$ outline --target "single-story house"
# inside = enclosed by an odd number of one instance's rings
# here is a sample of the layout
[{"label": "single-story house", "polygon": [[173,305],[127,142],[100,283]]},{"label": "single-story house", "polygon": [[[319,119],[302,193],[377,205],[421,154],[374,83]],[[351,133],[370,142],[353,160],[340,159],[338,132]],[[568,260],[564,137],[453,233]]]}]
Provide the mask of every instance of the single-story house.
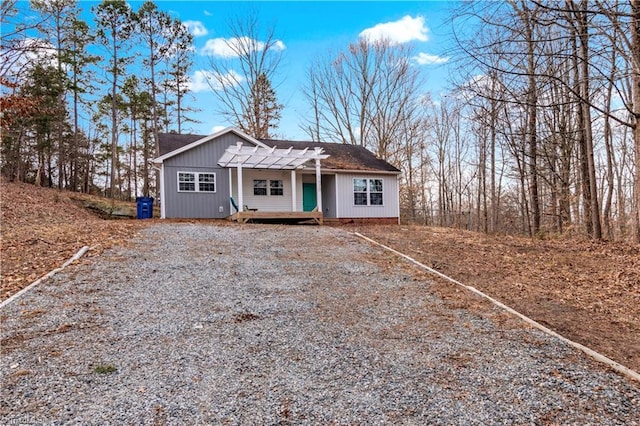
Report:
[{"label": "single-story house", "polygon": [[345,222],[371,221],[389,223],[399,223],[399,170],[361,146],[329,143],[255,139],[234,128],[227,128],[211,135],[200,135],[164,133],[159,135],[159,156],[152,161],[160,173],[160,210],[162,218],[230,218],[242,221],[258,218],[314,219],[320,223],[324,220],[335,220]]}]

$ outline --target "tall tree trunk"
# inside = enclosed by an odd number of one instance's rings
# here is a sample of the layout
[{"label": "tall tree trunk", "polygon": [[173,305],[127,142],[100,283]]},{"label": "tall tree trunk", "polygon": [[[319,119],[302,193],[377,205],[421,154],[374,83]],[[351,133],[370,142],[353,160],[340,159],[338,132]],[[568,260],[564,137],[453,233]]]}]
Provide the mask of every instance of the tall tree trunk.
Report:
[{"label": "tall tree trunk", "polygon": [[490,165],[490,226],[491,232],[496,232],[498,223],[498,206],[496,190],[496,124],[497,112],[496,87],[496,75],[492,79],[492,94],[490,114],[490,145],[489,147]]},{"label": "tall tree trunk", "polygon": [[113,78],[111,90],[111,119],[112,123],[111,130],[111,162],[110,185],[110,198],[115,198],[116,182],[118,158],[117,146],[118,144],[118,128],[117,105],[117,94],[118,65],[117,32],[114,27],[112,30],[114,51],[113,52]]},{"label": "tall tree trunk", "polygon": [[633,112],[634,124],[633,131],[635,162],[634,191],[633,228],[634,232],[634,240],[640,244],[640,0],[630,0],[631,8],[631,20],[630,24],[631,32],[631,46],[632,80]]},{"label": "tall tree trunk", "polygon": [[488,233],[487,194],[487,181],[486,177],[487,163],[487,141],[486,128],[482,132],[479,150],[478,181],[478,213],[479,227],[485,234]]},{"label": "tall tree trunk", "polygon": [[536,63],[536,57],[534,49],[533,21],[532,12],[525,9],[523,13],[523,19],[525,27],[525,34],[527,45],[527,63],[528,79],[527,98],[528,118],[527,125],[528,147],[529,181],[530,202],[531,210],[531,231],[534,236],[539,232],[541,219],[539,203],[538,176],[538,170],[537,165],[538,157],[537,150],[538,146],[537,133],[537,104]]},{"label": "tall tree trunk", "polygon": [[133,154],[133,175],[134,189],[133,193],[134,197],[137,197],[138,191],[138,166],[137,159],[138,155],[137,136],[137,115],[135,110],[132,115],[132,132]]},{"label": "tall tree trunk", "polygon": [[74,72],[73,81],[74,86],[73,101],[73,122],[74,124],[73,145],[71,149],[71,165],[72,169],[71,174],[71,183],[72,191],[77,191],[79,182],[78,183],[79,153],[79,114],[78,107],[79,103],[77,86],[78,82],[77,73]]},{"label": "tall tree trunk", "polygon": [[[589,178],[585,129],[585,122],[588,118],[584,116],[585,111],[582,107],[582,102],[581,98],[583,86],[580,83],[582,76],[581,71],[578,47],[579,31],[576,27],[572,27],[571,48],[572,46],[572,69],[573,87],[576,100],[577,144],[578,148],[579,168],[579,182],[581,190],[582,200],[582,209],[583,221],[587,235],[593,236],[593,223],[591,217],[591,196],[589,184]],[[569,3],[572,7],[574,3]],[[574,10],[574,14],[579,13]]]},{"label": "tall tree trunk", "polygon": [[613,138],[610,119],[609,115],[611,110],[611,104],[613,85],[613,80],[616,71],[615,62],[615,49],[612,50],[612,68],[605,101],[604,130],[603,139],[604,137],[607,166],[607,195],[604,201],[603,219],[605,223],[606,231],[606,235],[609,240],[613,240],[614,236],[611,220],[611,209],[614,190],[613,155]]},{"label": "tall tree trunk", "polygon": [[[617,226],[619,234],[624,237],[627,233],[627,199],[625,194],[623,181],[624,177],[624,171],[627,159],[626,152],[622,152],[620,160],[614,163],[617,187],[616,193],[617,209]],[[629,127],[624,127],[622,141],[626,140]]]},{"label": "tall tree trunk", "polygon": [[586,155],[588,179],[588,189],[590,196],[590,214],[593,232],[592,237],[598,240],[602,239],[602,232],[600,216],[594,155],[593,142],[593,138],[589,99],[590,99],[589,76],[589,32],[587,12],[589,4],[587,0],[582,0],[580,6],[580,11],[578,14],[578,33],[580,40],[580,60],[582,77],[580,81],[580,86],[582,99],[580,105],[583,111],[584,125],[584,140]]}]

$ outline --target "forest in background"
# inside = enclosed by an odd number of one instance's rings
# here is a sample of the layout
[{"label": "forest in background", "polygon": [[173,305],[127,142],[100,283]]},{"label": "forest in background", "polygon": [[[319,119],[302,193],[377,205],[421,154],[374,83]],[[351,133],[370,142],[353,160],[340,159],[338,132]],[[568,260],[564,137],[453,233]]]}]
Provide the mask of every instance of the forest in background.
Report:
[{"label": "forest in background", "polygon": [[[312,113],[301,125],[310,140],[362,145],[402,169],[401,210],[404,221],[470,229],[490,233],[514,233],[540,237],[547,235],[583,235],[596,239],[640,241],[640,1],[514,1],[460,3],[449,23],[458,48],[448,53],[456,63],[451,90],[437,98],[419,90],[425,76],[411,63],[416,57],[410,46],[361,38],[338,52],[328,53],[311,64],[302,91]],[[8,179],[132,200],[136,195],[155,195],[155,175],[148,162],[157,154],[157,133],[189,131],[188,78],[193,56],[192,39],[185,26],[148,1],[135,12],[123,1],[104,1],[94,8],[92,26],[79,19],[79,3],[72,0],[31,1],[42,19],[29,25],[22,23],[12,0],[1,2],[2,38],[0,71],[2,119],[2,173]],[[232,25],[230,43],[238,58],[234,64],[211,59],[210,84],[229,123],[258,138],[276,136],[282,107],[270,82],[281,70],[274,27],[261,32],[259,16],[251,16]]]},{"label": "forest in background", "polygon": [[135,12],[125,1],[105,1],[91,9],[95,22],[88,23],[80,18],[82,4],[74,0],[32,0],[29,5],[39,18],[32,22],[19,13],[16,0],[3,0],[1,14],[3,28],[0,79],[2,87],[2,174],[12,181],[32,182],[37,185],[98,194],[125,200],[156,193],[155,175],[148,161],[156,156],[158,132],[181,132],[190,121],[186,99],[188,95],[188,73],[193,61],[192,36],[181,22],[160,10],[154,2],[147,1]]}]

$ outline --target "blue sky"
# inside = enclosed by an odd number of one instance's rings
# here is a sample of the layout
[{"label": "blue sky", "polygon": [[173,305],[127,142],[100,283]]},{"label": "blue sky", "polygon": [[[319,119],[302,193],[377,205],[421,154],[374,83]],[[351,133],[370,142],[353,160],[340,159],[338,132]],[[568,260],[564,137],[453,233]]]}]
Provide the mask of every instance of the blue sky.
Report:
[{"label": "blue sky", "polygon": [[[368,30],[372,36],[380,34],[413,44],[416,54],[431,60],[445,60],[449,41],[444,21],[448,18],[450,10],[455,4],[441,1],[419,2],[359,2],[323,1],[319,2],[293,1],[265,2],[159,1],[158,7],[188,23],[194,34],[196,53],[192,74],[195,83],[197,71],[206,71],[209,59],[203,54],[203,47],[214,40],[232,36],[226,31],[229,20],[250,12],[256,12],[261,26],[274,26],[276,36],[284,45],[282,61],[278,76],[279,81],[275,81],[279,101],[285,105],[278,133],[279,138],[306,139],[306,134],[298,127],[308,108],[301,91],[308,68],[315,58],[344,48],[351,42],[356,41],[362,32]],[[229,124],[216,115],[211,107],[216,101],[209,88],[201,88],[194,93],[196,105],[203,110],[196,117],[203,123],[192,125],[195,132],[205,134]],[[414,65],[419,67],[426,81],[424,90],[432,92],[436,97],[446,86],[447,64],[420,64],[417,57]],[[137,10],[138,5],[132,2],[133,7]]]},{"label": "blue sky", "polygon": [[[423,90],[431,92],[435,99],[446,89],[447,68],[450,64],[447,52],[450,46],[449,30],[445,22],[457,2],[433,1],[412,1],[408,2],[384,1],[369,2],[359,1],[276,1],[239,2],[205,1],[160,1],[156,2],[159,8],[186,23],[194,34],[195,50],[194,65],[191,71],[194,92],[191,103],[202,111],[191,115],[202,123],[189,125],[194,133],[207,134],[231,124],[215,113],[215,98],[210,88],[198,79],[198,74],[207,71],[209,59],[205,53],[205,46],[217,46],[221,40],[232,36],[228,31],[228,22],[251,12],[256,13],[261,27],[274,26],[276,38],[282,42],[282,62],[274,82],[279,102],[285,105],[277,135],[281,138],[304,140],[308,137],[299,127],[309,107],[301,93],[309,66],[316,58],[345,48],[364,34],[373,37],[386,37],[401,43],[412,43],[416,54],[412,64],[418,67],[425,82]],[[80,6],[84,11],[83,18],[92,24],[91,7],[99,3],[95,1],[81,1]],[[143,2],[131,0],[132,9],[137,10]]]}]

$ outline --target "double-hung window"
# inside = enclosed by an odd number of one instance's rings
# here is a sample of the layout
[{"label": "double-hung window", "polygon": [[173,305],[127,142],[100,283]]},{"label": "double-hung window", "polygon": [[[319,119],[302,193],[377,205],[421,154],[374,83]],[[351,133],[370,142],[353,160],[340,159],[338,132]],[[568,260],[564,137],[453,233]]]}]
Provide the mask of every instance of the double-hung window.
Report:
[{"label": "double-hung window", "polygon": [[199,192],[215,192],[215,173],[198,173],[199,181]]},{"label": "double-hung window", "polygon": [[270,180],[270,195],[275,196],[280,196],[284,195],[284,190],[283,181],[281,180]]},{"label": "double-hung window", "polygon": [[354,205],[359,206],[383,206],[383,183],[382,179],[377,179],[355,178],[353,182]]},{"label": "double-hung window", "polygon": [[253,194],[256,196],[280,196],[284,195],[284,186],[282,180],[277,180],[255,179],[253,182]]},{"label": "double-hung window", "polygon": [[267,180],[260,179],[257,179],[253,180],[253,194],[256,196],[266,196],[267,194]]},{"label": "double-hung window", "polygon": [[215,173],[203,172],[178,172],[178,192],[195,192],[212,193],[216,192],[216,177]]}]

